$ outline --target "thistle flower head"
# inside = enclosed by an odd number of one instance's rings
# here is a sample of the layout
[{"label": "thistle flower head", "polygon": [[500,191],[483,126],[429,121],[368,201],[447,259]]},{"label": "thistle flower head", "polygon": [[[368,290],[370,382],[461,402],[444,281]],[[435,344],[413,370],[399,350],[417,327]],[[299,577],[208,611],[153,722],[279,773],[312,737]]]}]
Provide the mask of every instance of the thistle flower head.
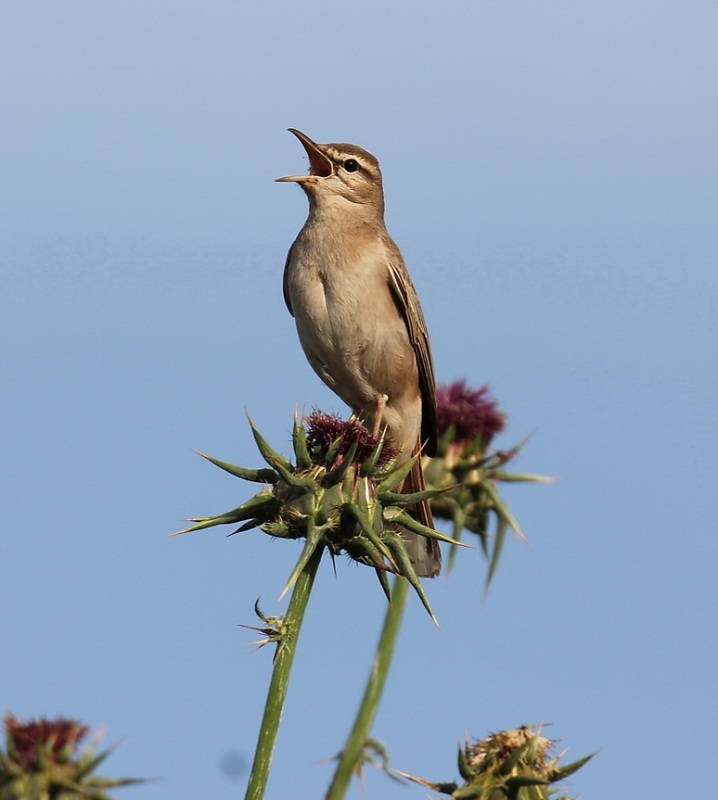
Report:
[{"label": "thistle flower head", "polygon": [[292,587],[317,548],[326,548],[334,555],[344,553],[358,563],[373,567],[387,596],[390,592],[385,572],[394,572],[407,578],[432,616],[427,599],[410,558],[403,532],[408,531],[456,545],[453,539],[418,522],[409,512],[410,507],[434,497],[444,489],[431,489],[405,494],[402,488],[417,456],[402,464],[396,463],[396,452],[387,440],[374,438],[356,419],[344,421],[336,416],[315,410],[305,424],[295,418],[292,437],[295,460],[288,460],[271,447],[252,423],[252,432],[259,450],[269,468],[247,469],[206,456],[209,461],[239,478],[265,484],[258,493],[240,506],[220,515],[190,519],[193,525],[180,533],[226,524],[242,523],[235,533],[257,527],[273,537],[304,540],[304,548],[282,594]]},{"label": "thistle flower head", "polygon": [[[342,420],[338,414],[328,414],[316,409],[306,420],[307,433],[306,442],[310,457],[315,464],[327,466],[331,469],[338,467],[355,444],[354,461],[360,465],[366,462],[378,447],[380,440],[372,435],[366,427],[354,417],[348,420]],[[383,444],[376,462],[377,469],[386,466],[398,454],[392,442],[387,440]],[[331,464],[326,463],[329,455],[333,456]]]},{"label": "thistle flower head", "polygon": [[12,742],[18,761],[24,770],[32,770],[37,764],[39,747],[44,750],[44,757],[52,761],[66,760],[75,753],[79,743],[87,734],[88,728],[75,721],[62,718],[51,720],[45,718],[23,722],[8,714],[4,719],[7,736]]},{"label": "thistle flower head", "polygon": [[[439,387],[437,393],[437,408],[439,439],[436,456],[423,462],[427,487],[445,489],[430,502],[434,517],[452,522],[454,539],[459,541],[463,528],[477,535],[489,563],[486,583],[487,588],[496,570],[507,530],[511,529],[520,539],[524,539],[518,524],[500,495],[497,487],[500,482],[539,482],[548,480],[538,475],[509,473],[504,468],[516,455],[524,443],[505,451],[491,451],[489,446],[494,436],[505,428],[506,417],[490,394],[489,387],[470,388],[464,379]],[[457,551],[454,547],[449,555],[448,570],[452,565]]]},{"label": "thistle flower head", "polygon": [[26,800],[30,798],[46,798],[50,800],[62,800],[66,798],[96,798],[100,800],[111,800],[105,789],[143,782],[137,779],[124,778],[116,779],[97,776],[94,771],[110,752],[96,753],[97,740],[80,752],[79,744],[88,732],[88,728],[78,722],[64,718],[31,720],[24,722],[8,714],[4,719],[7,746],[5,750],[0,747],[0,796],[6,800]]},{"label": "thistle flower head", "polygon": [[506,415],[498,409],[498,403],[490,396],[488,384],[475,389],[468,387],[465,378],[449,384],[441,384],[437,390],[437,421],[439,438],[452,428],[452,441],[457,444],[467,444],[479,438],[483,448],[487,447],[495,435],[504,429],[506,422]]},{"label": "thistle flower head", "polygon": [[540,773],[545,773],[548,760],[548,754],[554,745],[553,741],[540,735],[540,731],[534,731],[529,726],[525,725],[514,729],[492,733],[484,739],[477,740],[472,744],[467,743],[465,750],[465,760],[471,770],[477,774],[489,771],[498,763],[503,764],[518,749],[523,749],[532,744],[531,756],[531,768]]},{"label": "thistle flower head", "polygon": [[567,795],[554,796],[561,791],[559,784],[585,764],[593,754],[568,764],[560,765],[561,755],[556,756],[552,754],[555,742],[541,735],[540,730],[525,725],[518,728],[493,733],[484,739],[466,743],[458,752],[458,770],[464,782],[460,785],[455,782],[437,783],[403,773],[399,773],[407,778],[458,800],[502,800],[551,800],[570,800]]}]

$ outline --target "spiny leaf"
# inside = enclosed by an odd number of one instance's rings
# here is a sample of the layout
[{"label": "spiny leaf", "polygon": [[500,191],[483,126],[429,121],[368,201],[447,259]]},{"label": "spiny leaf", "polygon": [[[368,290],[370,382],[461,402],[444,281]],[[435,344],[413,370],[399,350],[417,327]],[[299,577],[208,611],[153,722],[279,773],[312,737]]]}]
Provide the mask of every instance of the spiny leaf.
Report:
[{"label": "spiny leaf", "polygon": [[459,772],[462,778],[467,781],[471,781],[475,778],[477,773],[471,768],[467,755],[467,747],[460,747],[458,757],[458,766]]},{"label": "spiny leaf", "polygon": [[255,518],[245,523],[238,528],[231,532],[227,534],[227,537],[233,536],[239,533],[245,532],[259,526],[263,526],[267,524],[261,519]]},{"label": "spiny leaf", "polygon": [[[539,757],[540,748],[543,742],[543,753],[546,752],[547,741],[541,737],[539,732],[535,732],[528,743],[528,748],[526,751],[526,763],[531,764],[536,763]],[[545,761],[545,758],[541,759]]]},{"label": "spiny leaf", "polygon": [[440,627],[435,616],[408,554],[406,543],[397,532],[386,536],[385,540],[392,552],[394,559],[398,565],[402,576],[410,583],[416,592],[425,608],[437,627]]},{"label": "spiny leaf", "polygon": [[358,442],[351,442],[350,447],[339,465],[327,472],[322,479],[322,485],[327,487],[340,483],[348,472],[354,461],[358,447]]},{"label": "spiny leaf", "polygon": [[387,565],[381,552],[366,538],[359,536],[343,543],[342,547],[353,560],[368,564],[381,571],[386,571]]},{"label": "spiny leaf", "polygon": [[[461,534],[464,526],[465,518],[463,510],[459,504],[452,500],[451,501],[453,532],[453,537],[457,542],[460,541]],[[458,548],[452,546],[449,551],[449,555],[446,569],[448,575],[452,572],[458,550]]]},{"label": "spiny leaf", "polygon": [[492,454],[500,463],[504,464],[513,459],[531,438],[532,434],[529,434],[516,445],[507,451],[497,451]]},{"label": "spiny leaf", "polygon": [[224,462],[199,451],[194,451],[199,455],[221,469],[241,479],[253,482],[268,483],[274,484],[278,481],[279,477],[275,470],[266,468],[258,469],[251,469]]},{"label": "spiny leaf", "polygon": [[342,510],[350,514],[359,525],[362,531],[372,543],[385,557],[391,561],[391,553],[388,547],[381,539],[373,527],[368,517],[355,503],[347,502],[342,506]]},{"label": "spiny leaf", "polygon": [[507,522],[503,518],[499,517],[497,521],[497,527],[493,550],[492,551],[486,578],[485,585],[485,591],[488,591],[489,587],[497,569],[505,540],[507,526]]},{"label": "spiny leaf", "polygon": [[574,773],[583,766],[597,754],[594,752],[585,757],[565,765],[553,771],[548,775],[551,782],[563,780],[570,775]]},{"label": "spiny leaf", "polygon": [[307,433],[305,425],[301,422],[295,413],[293,429],[293,447],[296,459],[297,469],[301,471],[309,470],[313,466],[307,445]]},{"label": "spiny leaf", "polygon": [[344,437],[343,435],[336,438],[328,448],[324,460],[325,464],[329,465],[333,464],[335,460],[339,450],[344,441]]},{"label": "spiny leaf", "polygon": [[378,498],[384,506],[390,504],[400,506],[415,505],[421,502],[430,500],[446,492],[450,487],[445,488],[429,489],[411,493],[406,493],[387,491],[382,491],[378,492]]},{"label": "spiny leaf", "polygon": [[551,782],[547,778],[534,775],[514,775],[506,779],[505,784],[508,788],[535,786],[547,785]]},{"label": "spiny leaf", "polygon": [[509,775],[511,772],[517,765],[521,759],[527,752],[532,742],[535,741],[535,736],[533,739],[515,748],[501,764],[497,770],[500,775]]},{"label": "spiny leaf", "polygon": [[[284,477],[282,473],[287,472],[291,474],[293,468],[291,462],[272,448],[255,426],[252,420],[248,415],[250,426],[256,443],[260,452],[264,459]],[[280,471],[279,467],[283,468]]]},{"label": "spiny leaf", "polygon": [[286,484],[296,489],[301,489],[306,492],[314,489],[316,485],[315,481],[311,477],[299,475],[291,469],[286,469],[280,462],[273,465],[281,478]]},{"label": "spiny leaf", "polygon": [[359,471],[360,476],[363,477],[374,473],[383,449],[385,440],[385,433],[382,433],[377,445],[366,460],[362,464]]},{"label": "spiny leaf", "polygon": [[76,763],[76,778],[81,779],[95,771],[100,765],[113,751],[114,746],[94,756],[94,746],[87,749]]},{"label": "spiny leaf", "polygon": [[553,477],[527,473],[511,473],[499,470],[491,470],[491,479],[503,482],[528,482],[551,483],[556,482],[557,479]]},{"label": "spiny leaf", "polygon": [[377,491],[392,491],[402,484],[410,472],[419,457],[418,453],[404,463],[399,465],[395,465],[389,468],[382,476],[377,487]]},{"label": "spiny leaf", "polygon": [[495,511],[499,517],[503,518],[516,534],[524,543],[528,544],[528,541],[521,531],[517,522],[506,505],[500,497],[496,488],[490,481],[486,481],[482,486],[490,499]]},{"label": "spiny leaf", "polygon": [[395,523],[423,536],[457,546],[472,549],[471,546],[442,533],[419,522],[406,512],[396,507],[389,507],[384,509],[384,519],[389,522]]},{"label": "spiny leaf", "polygon": [[270,519],[281,509],[282,501],[270,493],[266,492],[260,492],[242,505],[228,512],[212,517],[192,518],[188,520],[197,524],[172,534],[173,536],[195,531],[219,525],[230,524],[256,517]]},{"label": "spiny leaf", "polygon": [[387,601],[391,602],[391,591],[389,582],[387,574],[385,570],[377,568],[375,568],[376,575],[387,599]]},{"label": "spiny leaf", "polygon": [[457,785],[455,782],[449,783],[443,783],[431,782],[421,778],[399,770],[394,769],[393,772],[406,779],[433,790],[445,794],[452,794],[457,789]]}]

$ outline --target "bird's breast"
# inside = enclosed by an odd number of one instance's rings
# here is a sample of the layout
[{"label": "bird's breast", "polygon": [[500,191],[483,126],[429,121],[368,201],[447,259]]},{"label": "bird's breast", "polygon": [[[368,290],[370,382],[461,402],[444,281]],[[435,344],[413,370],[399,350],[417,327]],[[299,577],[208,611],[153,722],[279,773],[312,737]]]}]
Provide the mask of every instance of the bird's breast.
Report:
[{"label": "bird's breast", "polygon": [[407,364],[416,383],[414,357],[405,322],[397,309],[389,287],[389,257],[381,241],[359,241],[353,236],[347,242],[311,229],[301,233],[293,248],[287,275],[287,286],[301,344],[311,364],[323,380],[352,407],[359,408],[373,402],[379,393],[394,397],[403,390],[407,368],[397,370],[397,364]]}]

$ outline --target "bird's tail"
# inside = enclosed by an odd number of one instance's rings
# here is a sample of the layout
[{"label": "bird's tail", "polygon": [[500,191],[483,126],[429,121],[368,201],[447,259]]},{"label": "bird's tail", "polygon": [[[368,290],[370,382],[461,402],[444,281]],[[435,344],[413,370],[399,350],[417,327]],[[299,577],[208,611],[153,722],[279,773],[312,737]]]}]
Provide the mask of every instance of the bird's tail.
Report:
[{"label": "bird's tail", "polygon": [[[441,554],[438,541],[404,529],[401,534],[405,540],[411,561],[419,577],[435,577],[440,573],[441,565]],[[426,488],[420,456],[402,485],[403,493],[413,493],[422,491]],[[433,516],[428,501],[423,501],[409,508],[409,512],[418,521],[427,527],[434,528]],[[417,441],[413,455],[420,453],[420,446]]]}]

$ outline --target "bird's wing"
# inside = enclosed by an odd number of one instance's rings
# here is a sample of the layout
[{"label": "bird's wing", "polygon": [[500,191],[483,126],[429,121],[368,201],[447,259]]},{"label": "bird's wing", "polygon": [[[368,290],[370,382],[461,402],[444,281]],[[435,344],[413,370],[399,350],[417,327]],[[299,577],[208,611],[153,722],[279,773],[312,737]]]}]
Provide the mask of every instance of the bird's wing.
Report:
[{"label": "bird's wing", "polygon": [[389,265],[389,285],[398,309],[407,327],[408,335],[416,357],[419,374],[420,389],[422,398],[422,414],[421,437],[425,445],[424,452],[430,456],[435,453],[437,442],[436,388],[432,355],[427,327],[416,291],[398,249],[392,248],[394,252]]},{"label": "bird's wing", "polygon": [[294,317],[288,286],[288,276],[293,248],[293,244],[289,250],[286,258],[283,276],[283,294],[285,302],[290,314]]}]

